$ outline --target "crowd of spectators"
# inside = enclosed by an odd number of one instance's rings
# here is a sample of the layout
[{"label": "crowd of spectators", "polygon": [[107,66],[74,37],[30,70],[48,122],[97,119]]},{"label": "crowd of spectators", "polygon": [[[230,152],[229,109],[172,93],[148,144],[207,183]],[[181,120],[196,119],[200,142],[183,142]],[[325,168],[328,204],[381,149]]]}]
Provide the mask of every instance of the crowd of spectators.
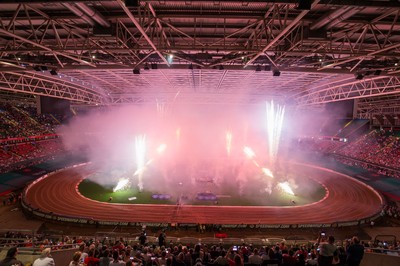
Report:
[{"label": "crowd of spectators", "polygon": [[400,165],[400,137],[394,135],[394,131],[374,130],[359,137],[359,138],[349,142],[334,141],[325,139],[323,140],[311,138],[301,140],[302,147],[307,147],[308,149],[318,153],[328,155],[330,154],[335,155],[335,159],[347,165],[354,166],[358,166],[377,173],[384,175],[400,178],[400,170],[398,166]]},{"label": "crowd of spectators", "polygon": [[398,219],[400,219],[400,211],[397,205],[395,204],[385,204],[383,208],[381,213],[382,217],[384,215]]},{"label": "crowd of spectators", "polygon": [[374,130],[355,141],[350,143],[336,152],[338,154],[353,158],[356,158],[363,161],[375,164],[382,165],[386,167],[397,167],[400,161],[400,143],[399,138],[388,134],[384,131],[378,131]]},{"label": "crowd of spectators", "polygon": [[303,138],[298,141],[297,146],[298,147],[302,149],[304,148],[308,150],[310,150],[320,154],[328,154],[326,155],[333,153],[340,148],[345,145],[346,145],[346,143],[340,141],[327,139],[309,138]]},{"label": "crowd of spectators", "polygon": [[12,231],[8,231],[1,234],[0,237],[1,238],[0,245],[4,247],[33,247],[34,240],[33,239],[37,240],[35,241],[40,241],[40,235],[35,236],[35,239],[33,236],[32,232],[26,233],[28,232],[23,232],[15,231],[17,232]]},{"label": "crowd of spectators", "polygon": [[19,193],[11,192],[3,197],[2,202],[3,202],[3,206],[17,204],[21,198],[21,193]]},{"label": "crowd of spectators", "polygon": [[43,162],[45,160],[62,152],[64,148],[62,143],[60,139],[56,138],[41,141],[20,143],[18,144],[4,145],[0,146],[0,157],[1,161],[0,166],[0,172],[6,172],[19,169]]},{"label": "crowd of spectators", "polygon": [[[5,237],[19,239],[14,244],[7,243],[8,248],[13,247],[20,248],[35,245],[40,248],[40,252],[45,252],[47,258],[51,251],[68,248],[77,248],[78,250],[73,256],[69,265],[101,266],[106,265],[169,266],[198,266],[209,265],[244,266],[269,265],[294,266],[302,266],[319,265],[324,265],[322,260],[336,261],[336,265],[346,265],[350,257],[356,262],[362,259],[364,252],[378,252],[389,251],[398,255],[400,250],[398,241],[390,243],[379,241],[361,241],[356,237],[342,241],[336,241],[332,236],[320,237],[315,241],[308,244],[297,244],[289,245],[284,241],[268,246],[254,246],[250,243],[242,243],[232,246],[226,246],[222,244],[210,245],[200,243],[192,244],[173,243],[166,241],[162,243],[143,243],[139,237],[134,240],[125,240],[121,238],[112,240],[107,237],[101,239],[64,236],[60,241],[51,241],[47,239],[34,238],[25,234],[17,234],[9,232]],[[20,239],[26,239],[23,243]]]},{"label": "crowd of spectators", "polygon": [[63,146],[55,134],[56,127],[59,123],[55,116],[51,115],[38,114],[35,107],[19,105],[13,106],[9,104],[0,103],[0,172],[5,172],[18,169],[39,163],[48,158],[55,155],[63,150]]},{"label": "crowd of spectators", "polygon": [[54,133],[55,126],[59,123],[54,117],[49,115],[37,114],[37,110],[33,107],[20,105],[21,106],[15,106],[8,104],[0,103],[0,139],[15,138],[20,138],[38,135]]}]

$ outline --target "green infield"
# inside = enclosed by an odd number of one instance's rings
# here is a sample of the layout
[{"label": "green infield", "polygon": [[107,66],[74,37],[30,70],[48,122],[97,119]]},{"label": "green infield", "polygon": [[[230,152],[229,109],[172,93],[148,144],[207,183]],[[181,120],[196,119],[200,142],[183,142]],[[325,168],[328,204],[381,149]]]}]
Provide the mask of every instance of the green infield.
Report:
[{"label": "green infield", "polygon": [[[237,183],[225,181],[218,185],[207,183],[198,183],[194,186],[185,186],[180,183],[178,184],[162,184],[156,189],[145,188],[140,192],[137,186],[131,186],[121,190],[114,192],[112,185],[100,185],[97,179],[100,175],[96,174],[84,180],[78,186],[79,191],[83,196],[97,201],[114,203],[137,204],[175,204],[204,205],[237,206],[287,206],[306,205],[321,200],[326,194],[325,188],[320,184],[314,180],[306,177],[302,178],[302,183],[293,187],[294,195],[284,192],[276,183],[272,189],[266,189],[264,183],[250,182],[244,186],[238,186]],[[301,184],[307,185],[302,187]]]}]

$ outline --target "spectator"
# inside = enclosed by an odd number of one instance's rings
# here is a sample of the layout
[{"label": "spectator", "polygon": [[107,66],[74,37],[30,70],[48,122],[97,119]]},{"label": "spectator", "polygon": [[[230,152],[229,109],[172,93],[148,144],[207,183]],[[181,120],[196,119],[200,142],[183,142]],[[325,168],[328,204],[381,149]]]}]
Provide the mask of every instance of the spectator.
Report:
[{"label": "spectator", "polygon": [[331,266],[333,260],[334,254],[337,249],[336,245],[334,245],[335,240],[333,236],[329,236],[327,241],[326,242],[324,238],[322,243],[320,243],[321,237],[321,235],[318,240],[319,247],[318,265],[321,266]]},{"label": "spectator", "polygon": [[72,260],[69,265],[70,266],[82,266],[84,265],[80,263],[81,252],[78,251],[74,253]]},{"label": "spectator", "polygon": [[339,256],[338,249],[336,249],[333,255],[332,264],[333,265],[339,265],[341,262]]},{"label": "spectator", "polygon": [[99,265],[100,266],[108,266],[110,265],[109,250],[107,249],[105,249],[102,254],[100,258]]},{"label": "spectator", "polygon": [[119,255],[118,251],[114,251],[113,254],[113,261],[108,265],[113,266],[122,266],[126,264],[124,261],[119,258]]},{"label": "spectator", "polygon": [[229,259],[228,258],[229,264],[231,266],[244,266],[243,258],[238,254],[235,254],[233,260]]},{"label": "spectator", "polygon": [[360,242],[358,238],[354,236],[352,239],[352,243],[348,246],[346,253],[347,253],[347,261],[346,261],[348,266],[359,266],[364,255],[364,246],[360,244]]},{"label": "spectator", "polygon": [[249,257],[248,262],[249,264],[260,265],[262,263],[262,259],[261,256],[260,256],[257,248],[254,248],[253,252]]},{"label": "spectator", "polygon": [[161,257],[157,258],[159,266],[160,265],[165,265],[167,264],[166,260],[167,262],[167,254],[165,250],[164,249],[161,253]]},{"label": "spectator", "polygon": [[55,264],[54,260],[51,256],[51,249],[49,248],[45,248],[42,252],[41,256],[39,258],[35,260],[32,266],[54,266]]},{"label": "spectator", "polygon": [[278,245],[276,245],[274,251],[273,256],[271,256],[271,259],[274,259],[279,261],[280,263],[282,260],[282,253]]},{"label": "spectator", "polygon": [[92,249],[91,247],[88,253],[88,256],[85,258],[84,263],[85,265],[90,266],[98,266],[100,261],[99,259],[95,257],[95,251],[94,246]]},{"label": "spectator", "polygon": [[139,237],[139,240],[141,245],[145,245],[147,242],[147,235],[145,231],[143,231]]},{"label": "spectator", "polygon": [[315,253],[311,253],[310,252],[309,257],[306,261],[306,266],[314,266],[318,265],[317,257],[316,257]]},{"label": "spectator", "polygon": [[79,249],[79,250],[81,253],[80,263],[82,263],[83,264],[88,255],[88,254],[86,251],[85,253],[86,245],[84,242],[80,242]]},{"label": "spectator", "polygon": [[164,231],[163,229],[159,235],[158,240],[160,248],[161,247],[166,245],[166,237],[165,230]]},{"label": "spectator", "polygon": [[202,261],[203,260],[204,254],[202,250],[201,251],[201,246],[200,244],[196,244],[194,249],[192,253],[191,254],[191,264],[195,264],[196,261],[199,257]]},{"label": "spectator", "polygon": [[295,264],[295,266],[305,266],[305,262],[306,263],[304,254],[300,253],[302,254],[298,254],[297,257]]},{"label": "spectator", "polygon": [[201,258],[197,258],[194,264],[194,266],[204,266],[203,262],[202,262]]},{"label": "spectator", "polygon": [[172,265],[175,266],[189,266],[184,263],[184,256],[183,252],[180,252],[177,256],[173,256],[172,261]]},{"label": "spectator", "polygon": [[226,259],[226,255],[227,255],[225,250],[222,250],[220,254],[220,256],[219,256],[215,259],[214,264],[221,265],[229,265],[229,262],[227,258]]},{"label": "spectator", "polygon": [[0,266],[23,266],[22,262],[16,259],[16,258],[18,251],[17,247],[11,247],[7,252],[6,257],[1,261],[0,262]]},{"label": "spectator", "polygon": [[282,266],[295,266],[296,262],[296,258],[294,256],[293,258],[294,252],[292,249],[288,250],[287,249],[283,249],[282,252]]}]

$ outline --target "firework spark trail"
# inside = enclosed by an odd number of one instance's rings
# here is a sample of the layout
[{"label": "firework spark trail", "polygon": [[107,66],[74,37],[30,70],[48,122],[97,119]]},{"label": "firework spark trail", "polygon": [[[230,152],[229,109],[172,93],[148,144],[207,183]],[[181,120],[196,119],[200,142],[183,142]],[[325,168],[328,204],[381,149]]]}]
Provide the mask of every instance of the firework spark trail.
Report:
[{"label": "firework spark trail", "polygon": [[260,167],[259,163],[255,160],[252,160],[252,161],[256,166],[257,168],[261,168]]},{"label": "firework spark trail", "polygon": [[230,156],[231,152],[232,139],[232,135],[231,131],[227,130],[229,131],[226,131],[226,145],[227,155]]},{"label": "firework spark trail", "polygon": [[255,154],[255,153],[250,147],[246,146],[243,149],[244,152],[247,158],[252,160],[252,161],[256,167],[260,169],[263,174],[269,177],[273,178],[274,176],[271,170],[265,167],[261,167],[259,163],[254,159],[256,155]]},{"label": "firework spark trail", "polygon": [[150,159],[146,162],[145,166],[141,168],[136,170],[133,175],[134,176],[143,174],[146,169],[147,166],[151,164],[154,160],[153,158],[151,159]]},{"label": "firework spark trail", "polygon": [[134,173],[138,173],[138,184],[139,190],[143,190],[143,183],[142,178],[143,174],[143,170],[145,166],[146,145],[146,139],[145,135],[140,135],[135,137],[135,145],[136,157],[137,171]]},{"label": "firework spark trail", "polygon": [[160,116],[160,117],[164,117],[166,111],[166,107],[164,102],[162,102],[157,99],[156,98],[157,111]]},{"label": "firework spark trail", "polygon": [[282,183],[278,183],[278,187],[283,191],[291,195],[294,195],[294,193],[288,182],[280,182]]},{"label": "firework spark trail", "polygon": [[116,186],[116,187],[113,188],[113,192],[117,192],[116,191],[124,189],[129,183],[129,179],[120,179]]},{"label": "firework spark trail", "polygon": [[278,152],[281,134],[285,110],[284,106],[274,105],[273,101],[270,103],[266,102],[266,113],[267,119],[266,123],[267,129],[268,147],[269,155],[272,167],[275,163]]},{"label": "firework spark trail", "polygon": [[255,153],[254,152],[250,147],[246,146],[243,149],[243,150],[245,154],[248,159],[251,159],[255,157]]},{"label": "firework spark trail", "polygon": [[[273,176],[272,172],[268,169],[260,166],[260,165],[255,159],[256,155],[255,153],[250,147],[246,146],[243,149],[243,151],[246,157],[251,160],[252,163],[259,169],[260,169],[263,174],[270,177],[274,177]],[[242,181],[239,177],[238,181],[240,194],[243,192],[243,183],[240,181]],[[272,193],[272,189],[265,188],[267,189],[264,190],[270,193],[268,194],[271,194]]]},{"label": "firework spark trail", "polygon": [[261,169],[261,170],[265,175],[270,177],[273,178],[274,177],[272,171],[269,169],[264,167],[262,168]]}]

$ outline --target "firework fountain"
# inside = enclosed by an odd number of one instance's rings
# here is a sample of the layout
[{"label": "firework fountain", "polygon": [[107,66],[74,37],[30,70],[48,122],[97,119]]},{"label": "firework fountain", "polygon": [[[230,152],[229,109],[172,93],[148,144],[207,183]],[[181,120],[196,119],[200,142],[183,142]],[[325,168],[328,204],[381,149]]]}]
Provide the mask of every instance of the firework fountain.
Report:
[{"label": "firework fountain", "polygon": [[124,179],[120,179],[116,186],[113,188],[113,192],[118,192],[116,191],[122,190],[128,186],[129,184],[129,179],[123,178]]},{"label": "firework fountain", "polygon": [[[279,105],[275,105],[273,101],[266,103],[266,129],[267,133],[268,153],[268,168],[260,164],[256,159],[256,155],[254,151],[249,147],[244,147],[243,151],[246,157],[253,162],[256,167],[260,169],[264,176],[269,178],[266,181],[268,187],[264,190],[270,194],[272,193],[273,183],[272,179],[275,177],[277,170],[277,159],[282,129],[285,110],[285,108]],[[291,195],[294,195],[294,193],[287,181],[283,182],[274,181],[277,182],[276,188],[282,191]]]},{"label": "firework fountain", "polygon": [[[245,157],[252,164],[244,164],[239,168],[237,159],[237,155],[232,148],[236,144],[233,137],[234,129],[229,128],[224,130],[225,136],[224,142],[226,157],[220,160],[216,158],[212,160],[213,164],[206,167],[199,165],[203,165],[202,161],[193,161],[193,168],[181,162],[191,162],[192,158],[185,156],[185,149],[182,158],[180,154],[176,155],[177,150],[182,151],[179,149],[172,149],[172,155],[169,150],[168,160],[159,161],[157,158],[165,153],[167,144],[162,144],[155,148],[155,154],[147,154],[147,136],[143,134],[136,135],[134,144],[135,158],[136,165],[133,175],[129,174],[135,179],[120,179],[114,191],[125,189],[126,187],[136,183],[139,191],[143,191],[147,184],[144,178],[145,172],[149,170],[149,175],[154,175],[154,169],[161,168],[163,172],[174,171],[174,175],[179,182],[178,177],[187,176],[191,176],[191,186],[195,187],[197,180],[202,180],[208,177],[212,178],[213,182],[216,187],[210,189],[220,190],[220,186],[224,181],[222,180],[228,171],[236,175],[236,183],[240,195],[245,194],[247,190],[251,191],[251,181],[253,173],[257,176],[256,172],[260,173],[263,181],[266,186],[265,191],[270,194],[275,189],[289,194],[294,195],[293,191],[290,186],[293,185],[286,180],[279,174],[277,165],[281,134],[285,112],[285,108],[273,102],[267,102],[265,108],[265,118],[267,150],[266,155],[258,157],[253,149],[248,146],[244,146],[243,151]],[[196,140],[196,136],[186,135],[185,141],[181,143],[181,128],[179,127],[175,130],[176,144],[179,146],[187,147],[188,141]],[[157,108],[158,113],[164,114],[164,105],[158,103]],[[166,184],[163,189],[157,188],[160,191],[168,191],[165,188],[172,184]],[[149,183],[149,190],[155,189],[153,184]],[[194,151],[202,151],[199,147],[195,146]],[[149,160],[147,155],[156,156]],[[150,164],[154,164],[152,168],[146,167]],[[165,182],[171,182],[170,177]],[[238,136],[235,140],[242,140]],[[183,160],[178,163],[174,160]],[[188,173],[183,174],[179,173],[180,171]],[[185,186],[190,187],[189,182]],[[246,167],[252,165],[254,166],[249,168]],[[193,155],[192,150],[189,154]],[[214,172],[212,167],[215,167]]]},{"label": "firework fountain", "polygon": [[143,179],[142,181],[145,164],[146,146],[146,139],[145,135],[140,135],[135,137],[135,142],[136,162],[137,169],[134,174],[134,175],[138,175],[138,185],[139,191],[143,191]]},{"label": "firework fountain", "polygon": [[[283,106],[275,105],[273,101],[269,102],[271,103],[266,102],[266,124],[268,145],[269,165],[276,173],[277,169],[277,158],[278,154],[283,122],[285,111],[285,107]],[[276,187],[280,190],[291,195],[295,195],[288,181],[283,182],[278,182]],[[274,177],[273,173],[270,169],[266,168],[262,168],[263,173],[267,176]],[[271,193],[271,182],[269,182],[268,186],[269,188],[265,190]]]},{"label": "firework fountain", "polygon": [[227,154],[229,157],[231,153],[232,141],[232,132],[228,130],[227,132],[226,130],[226,138],[225,136],[226,144],[226,148]]},{"label": "firework fountain", "polygon": [[269,102],[271,103],[266,102],[266,125],[267,133],[268,147],[270,166],[274,169],[276,161],[279,148],[280,139],[282,130],[283,121],[285,110],[285,108],[278,105],[274,105],[273,101]]}]

